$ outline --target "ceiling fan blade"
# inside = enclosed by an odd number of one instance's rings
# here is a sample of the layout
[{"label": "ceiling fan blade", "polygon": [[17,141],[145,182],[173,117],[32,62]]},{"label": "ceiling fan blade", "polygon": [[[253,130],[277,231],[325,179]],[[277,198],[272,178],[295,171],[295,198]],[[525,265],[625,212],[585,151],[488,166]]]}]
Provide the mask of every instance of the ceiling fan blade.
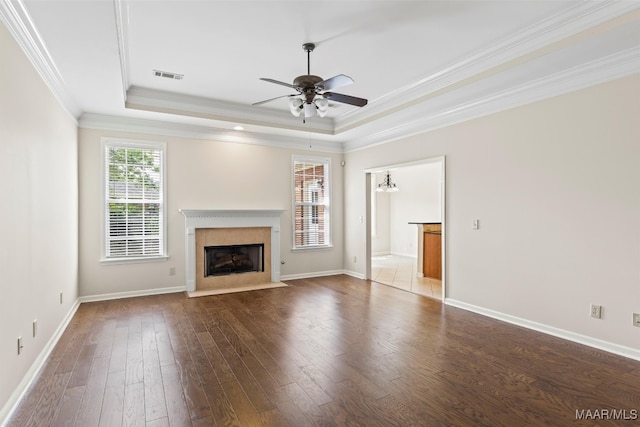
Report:
[{"label": "ceiling fan blade", "polygon": [[367,99],[360,98],[342,94],[339,93],[325,92],[322,96],[327,99],[333,101],[343,103],[360,107],[367,105],[368,101]]},{"label": "ceiling fan blade", "polygon": [[348,85],[354,83],[353,79],[343,74],[340,74],[333,77],[323,81],[314,85],[322,90],[330,90]]},{"label": "ceiling fan blade", "polygon": [[290,88],[297,89],[298,89],[297,87],[291,84],[268,78],[260,78],[260,80],[277,84],[285,86]]},{"label": "ceiling fan blade", "polygon": [[251,104],[253,106],[255,106],[270,102],[281,98],[297,96],[300,94],[292,94],[290,95],[286,95],[280,96],[273,98],[265,100]]}]

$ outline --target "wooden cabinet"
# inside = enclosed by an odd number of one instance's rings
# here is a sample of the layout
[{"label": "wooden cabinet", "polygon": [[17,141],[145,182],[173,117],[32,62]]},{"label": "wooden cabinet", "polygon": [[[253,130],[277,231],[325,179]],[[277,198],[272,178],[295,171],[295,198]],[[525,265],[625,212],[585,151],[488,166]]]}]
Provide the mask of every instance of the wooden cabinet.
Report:
[{"label": "wooden cabinet", "polygon": [[440,280],[442,279],[442,254],[441,231],[441,224],[424,224],[423,229],[423,273],[424,277],[432,278]]}]

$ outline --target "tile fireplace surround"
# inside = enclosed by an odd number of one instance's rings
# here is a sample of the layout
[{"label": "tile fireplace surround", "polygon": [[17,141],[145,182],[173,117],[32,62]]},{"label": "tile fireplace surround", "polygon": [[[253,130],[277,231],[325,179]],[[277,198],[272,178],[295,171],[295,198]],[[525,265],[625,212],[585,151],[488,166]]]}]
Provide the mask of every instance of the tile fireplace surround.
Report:
[{"label": "tile fireplace surround", "polygon": [[261,227],[270,229],[271,255],[269,260],[265,259],[265,270],[270,267],[271,276],[270,280],[274,283],[280,282],[280,217],[284,210],[219,210],[179,209],[185,218],[185,250],[186,292],[192,292],[199,291],[196,286],[197,280],[196,274],[197,272],[196,229],[225,229],[252,228]]}]

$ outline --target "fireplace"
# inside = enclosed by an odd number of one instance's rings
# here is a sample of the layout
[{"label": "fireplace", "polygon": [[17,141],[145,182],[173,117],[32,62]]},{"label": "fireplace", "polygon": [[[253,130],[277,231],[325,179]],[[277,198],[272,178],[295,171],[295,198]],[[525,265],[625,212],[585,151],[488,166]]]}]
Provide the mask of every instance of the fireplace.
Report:
[{"label": "fireplace", "polygon": [[[185,248],[186,292],[193,293],[231,290],[256,285],[278,284],[284,286],[280,281],[280,216],[283,210],[188,210],[180,209],[185,218]],[[208,265],[212,263],[209,258],[217,256],[211,254],[207,257],[208,248],[212,247],[223,248],[224,256],[231,258],[244,258],[246,262],[238,262],[244,266],[231,269],[210,270]],[[259,250],[253,246],[258,244]]]},{"label": "fireplace", "polygon": [[264,244],[258,244],[229,245],[215,246],[204,246],[204,277],[253,272],[264,272],[263,260],[264,254]]}]

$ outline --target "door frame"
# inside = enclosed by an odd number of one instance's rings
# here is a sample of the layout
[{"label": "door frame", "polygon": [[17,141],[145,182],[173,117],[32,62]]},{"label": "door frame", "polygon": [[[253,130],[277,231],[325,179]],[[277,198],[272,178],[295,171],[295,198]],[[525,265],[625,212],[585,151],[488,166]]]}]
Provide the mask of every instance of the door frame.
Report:
[{"label": "door frame", "polygon": [[372,201],[371,194],[372,188],[371,179],[371,175],[375,173],[383,173],[388,170],[417,165],[433,163],[441,163],[440,192],[440,204],[442,228],[442,259],[442,302],[446,299],[447,292],[446,279],[446,267],[447,263],[446,250],[447,245],[446,208],[446,155],[413,161],[380,166],[372,168],[364,169],[365,179],[365,265],[364,278],[370,281],[372,275],[371,268],[372,246]]}]

